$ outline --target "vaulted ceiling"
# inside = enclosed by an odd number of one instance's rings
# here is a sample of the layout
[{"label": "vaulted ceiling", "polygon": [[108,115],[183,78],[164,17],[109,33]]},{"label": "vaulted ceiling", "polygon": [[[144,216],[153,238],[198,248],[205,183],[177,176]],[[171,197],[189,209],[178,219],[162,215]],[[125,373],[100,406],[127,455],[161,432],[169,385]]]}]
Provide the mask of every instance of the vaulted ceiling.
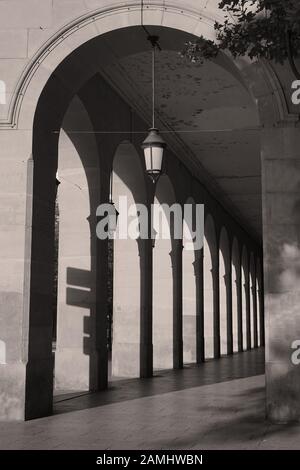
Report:
[{"label": "vaulted ceiling", "polygon": [[[179,31],[162,28],[147,27],[151,32],[159,35],[162,51],[157,53],[156,68],[156,103],[159,126],[163,131],[168,131],[164,136],[170,146],[183,161],[194,170],[206,186],[241,223],[254,235],[261,238],[261,179],[260,156],[260,134],[257,110],[252,98],[237,71],[225,56],[214,62],[208,61],[203,64],[191,62],[180,54],[186,41],[190,40],[191,36]],[[112,56],[110,63],[102,67],[101,72],[146,120],[150,123],[151,109],[151,53],[145,32],[141,27],[118,30],[106,36],[102,45]]]}]

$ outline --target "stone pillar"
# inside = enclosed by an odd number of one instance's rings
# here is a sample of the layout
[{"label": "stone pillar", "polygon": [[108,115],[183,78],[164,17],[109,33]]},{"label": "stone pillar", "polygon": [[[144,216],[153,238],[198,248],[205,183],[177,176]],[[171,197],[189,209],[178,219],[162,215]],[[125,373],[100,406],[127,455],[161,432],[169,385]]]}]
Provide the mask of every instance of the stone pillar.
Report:
[{"label": "stone pillar", "polygon": [[228,272],[226,273],[224,278],[225,282],[226,290],[226,301],[227,321],[227,354],[232,354],[233,352],[233,332],[232,309],[232,273],[231,264],[229,264],[228,268]]},{"label": "stone pillar", "polygon": [[204,250],[203,249],[196,251],[194,265],[196,285],[196,354],[197,364],[204,362],[205,358],[204,347],[205,342],[204,339],[204,283],[203,262]]},{"label": "stone pillar", "polygon": [[[153,352],[152,329],[153,287],[153,249],[151,237],[146,240],[140,241],[141,279],[141,348],[140,371],[140,376],[145,378],[153,376]],[[150,218],[149,219],[149,227],[151,227],[151,210],[149,209]]]},{"label": "stone pillar", "polygon": [[256,283],[254,278],[254,284],[251,285],[252,304],[253,310],[252,315],[253,313],[253,325],[254,329],[253,334],[253,340],[254,348],[257,348],[258,346],[258,329],[257,325],[258,321],[257,316],[257,296]]},{"label": "stone pillar", "polygon": [[245,294],[245,302],[246,322],[246,331],[247,332],[243,331],[244,344],[245,348],[243,349],[250,350],[251,348],[251,326],[250,313],[251,315],[250,308],[250,288],[249,277],[249,273],[248,270],[245,274],[244,290]]},{"label": "stone pillar", "polygon": [[219,358],[221,354],[220,347],[220,293],[219,289],[220,285],[219,278],[219,260],[217,256],[213,261],[212,275],[213,293],[213,307],[214,329],[214,358]]},{"label": "stone pillar", "polygon": [[227,267],[225,263],[222,263],[222,257],[221,259],[219,270],[220,285],[219,286],[219,300],[220,330],[220,355],[223,356],[228,354],[228,319],[227,298],[228,298],[227,291],[226,269]]},{"label": "stone pillar", "polygon": [[238,319],[237,323],[238,331],[237,330],[238,338],[238,351],[241,352],[243,351],[243,322],[242,318],[243,314],[242,297],[242,285],[241,272],[240,269],[237,275],[236,281],[237,301],[237,309]]},{"label": "stone pillar", "polygon": [[[25,414],[25,399],[26,365],[28,358],[29,308],[31,231],[32,225],[32,201],[33,161],[30,157],[32,148],[32,134],[26,131],[0,130],[0,171],[1,175],[0,196],[1,203],[0,234],[1,239],[0,250],[0,266],[1,270],[0,283],[0,339],[2,346],[2,354],[0,360],[0,420],[24,420]],[[51,405],[47,397],[45,408],[48,412]]]},{"label": "stone pillar", "polygon": [[257,295],[258,299],[257,303],[258,307],[258,322],[260,327],[259,331],[260,337],[260,346],[265,346],[265,330],[264,309],[264,302],[263,281],[263,274],[261,268],[262,264],[258,259],[257,264],[256,272],[257,274]]},{"label": "stone pillar", "polygon": [[179,369],[183,367],[183,324],[182,309],[183,305],[182,292],[182,251],[183,249],[182,240],[173,240],[173,248],[170,254],[172,260],[173,280],[173,313],[174,317],[173,326],[173,369]]},{"label": "stone pillar", "polygon": [[265,327],[264,308],[264,292],[260,289],[258,289],[258,293],[259,311],[260,333],[260,346],[265,346]]},{"label": "stone pillar", "polygon": [[[52,342],[54,307],[53,303],[54,295],[55,235],[55,205],[57,188],[56,183],[56,177],[57,161],[55,151],[57,143],[57,136],[50,131],[37,132],[35,139],[40,141],[43,146],[38,146],[40,153],[34,144],[34,156],[33,187],[32,198],[32,212],[28,221],[31,232],[28,236],[30,237],[30,251],[28,256],[30,260],[30,275],[25,295],[29,297],[29,316],[23,324],[28,330],[28,336],[25,347],[28,351],[26,371],[26,395],[25,418],[30,419],[41,417],[51,413],[53,400],[53,363]],[[52,158],[48,158],[50,153]]]},{"label": "stone pillar", "polygon": [[214,357],[214,329],[213,306],[213,292],[212,277],[211,266],[209,260],[208,251],[205,251],[204,258],[204,340],[205,348],[204,346],[205,355],[205,359],[210,359]]},{"label": "stone pillar", "polygon": [[300,281],[299,276],[300,252],[300,129],[291,126],[271,129],[266,129],[262,134],[263,216],[264,254],[264,271],[266,346],[266,372],[267,414],[270,419],[277,422],[300,421],[300,365],[292,359],[294,341],[300,341]]}]

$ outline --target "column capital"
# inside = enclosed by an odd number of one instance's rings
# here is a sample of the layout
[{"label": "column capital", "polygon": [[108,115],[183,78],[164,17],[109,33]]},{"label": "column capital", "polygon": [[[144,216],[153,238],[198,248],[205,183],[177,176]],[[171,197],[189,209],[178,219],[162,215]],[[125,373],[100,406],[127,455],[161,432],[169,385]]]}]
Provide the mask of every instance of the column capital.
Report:
[{"label": "column capital", "polygon": [[232,280],[231,273],[232,272],[226,272],[223,276],[225,283],[225,285],[231,284],[231,278]]},{"label": "column capital", "polygon": [[201,268],[203,267],[203,257],[199,257],[194,260],[192,264],[194,268],[194,274],[196,278],[199,277],[202,270]]},{"label": "column capital", "polygon": [[182,240],[178,240],[178,243],[174,243],[172,247],[172,249],[169,253],[172,263],[172,267],[174,267],[176,266],[176,262],[178,258],[182,257],[182,253],[184,246],[183,248]]}]

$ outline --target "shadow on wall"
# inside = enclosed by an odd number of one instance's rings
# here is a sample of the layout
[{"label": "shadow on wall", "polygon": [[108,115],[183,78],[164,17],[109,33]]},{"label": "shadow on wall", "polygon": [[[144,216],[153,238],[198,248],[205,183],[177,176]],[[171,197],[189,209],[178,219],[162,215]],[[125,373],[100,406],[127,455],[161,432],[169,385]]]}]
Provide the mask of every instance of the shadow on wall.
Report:
[{"label": "shadow on wall", "polygon": [[[66,300],[67,304],[71,306],[89,309],[92,303],[92,291],[91,284],[92,272],[90,271],[75,268],[67,267],[67,287]],[[84,354],[88,355],[91,347],[90,342],[91,330],[90,319],[90,315],[84,317],[84,323],[83,334],[86,335],[83,339],[83,350]]]}]

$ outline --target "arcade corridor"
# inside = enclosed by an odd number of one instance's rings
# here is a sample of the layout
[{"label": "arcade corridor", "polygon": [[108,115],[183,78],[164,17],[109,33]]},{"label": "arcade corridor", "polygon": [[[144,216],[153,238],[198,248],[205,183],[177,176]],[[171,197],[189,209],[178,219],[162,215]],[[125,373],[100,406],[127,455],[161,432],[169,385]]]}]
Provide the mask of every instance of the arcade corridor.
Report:
[{"label": "arcade corridor", "polygon": [[[12,8],[19,22],[13,24],[11,37],[19,37],[25,56],[21,60],[8,40],[3,66],[7,76],[7,103],[1,108],[0,133],[0,197],[2,204],[0,259],[0,420],[9,422],[0,426],[0,447],[43,448],[155,447],[252,447],[277,446],[277,428],[265,422],[292,422],[300,418],[300,374],[291,359],[293,344],[300,336],[299,305],[300,248],[299,235],[299,113],[284,94],[289,88],[289,77],[265,62],[237,59],[223,51],[211,61],[194,62],[181,55],[184,44],[201,37],[214,38],[218,0],[181,2],[177,0],[121,1],[102,0],[55,2],[44,0],[30,5],[35,14],[24,14],[24,0],[0,3],[0,11]],[[139,223],[136,237],[115,237],[111,253],[108,240],[97,233],[102,215],[98,209],[109,203],[119,211],[118,229],[132,209],[145,208],[152,227],[143,239]],[[155,185],[148,175],[144,144],[155,112],[160,135],[164,137],[164,155]],[[166,221],[167,237],[153,237],[151,211],[154,203]],[[197,216],[186,217],[185,206],[200,208],[200,246],[191,237]],[[162,50],[157,54],[155,88],[151,46],[145,31],[145,23],[153,38],[157,36]],[[175,216],[167,218],[167,211],[175,205],[179,212],[179,225],[188,229],[177,239],[172,232]]]}]

